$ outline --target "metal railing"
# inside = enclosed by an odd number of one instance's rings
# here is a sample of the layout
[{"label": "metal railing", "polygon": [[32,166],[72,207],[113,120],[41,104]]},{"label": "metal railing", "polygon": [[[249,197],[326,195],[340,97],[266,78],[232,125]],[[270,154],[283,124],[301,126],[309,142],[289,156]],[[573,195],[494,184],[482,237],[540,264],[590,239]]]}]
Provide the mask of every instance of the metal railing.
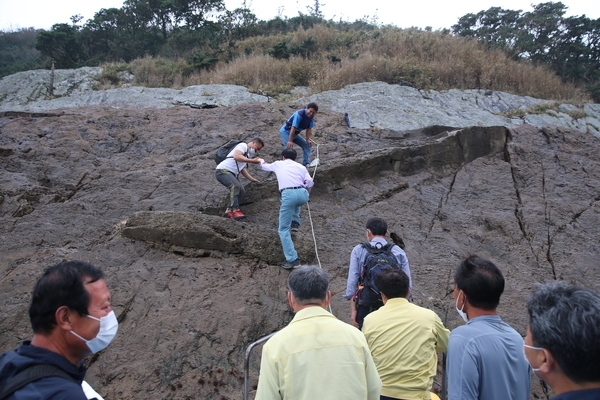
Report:
[{"label": "metal railing", "polygon": [[244,388],[243,399],[248,400],[249,388],[249,360],[251,352],[254,347],[265,342],[273,336],[276,332],[275,332],[263,337],[252,343],[247,347],[245,355],[244,368]]}]

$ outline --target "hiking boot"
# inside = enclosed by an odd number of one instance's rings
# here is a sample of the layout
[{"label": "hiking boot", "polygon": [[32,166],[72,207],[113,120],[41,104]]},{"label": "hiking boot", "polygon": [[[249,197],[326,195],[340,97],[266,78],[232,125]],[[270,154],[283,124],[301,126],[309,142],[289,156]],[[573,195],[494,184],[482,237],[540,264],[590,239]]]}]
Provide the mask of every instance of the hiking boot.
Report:
[{"label": "hiking boot", "polygon": [[239,210],[241,209],[235,209],[232,214],[232,218],[236,220],[242,220],[246,218],[246,216]]},{"label": "hiking boot", "polygon": [[226,218],[233,219],[233,213],[231,209],[227,209],[229,210],[226,210],[226,212],[222,214],[222,217]]},{"label": "hiking boot", "polygon": [[281,263],[281,267],[287,270],[291,270],[300,265],[300,259],[298,258],[292,262],[286,261],[282,264]]},{"label": "hiking boot", "polygon": [[300,224],[296,221],[292,221],[291,224],[291,228],[290,228],[292,232],[297,232],[299,229]]}]

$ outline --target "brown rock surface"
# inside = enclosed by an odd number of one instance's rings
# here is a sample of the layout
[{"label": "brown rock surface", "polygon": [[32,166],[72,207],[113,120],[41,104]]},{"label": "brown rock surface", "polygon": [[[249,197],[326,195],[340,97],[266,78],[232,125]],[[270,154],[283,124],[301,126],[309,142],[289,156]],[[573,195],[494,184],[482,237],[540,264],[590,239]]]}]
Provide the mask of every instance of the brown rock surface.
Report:
[{"label": "brown rock surface", "polygon": [[[215,181],[213,152],[230,137],[262,137],[268,145],[260,154],[270,162],[279,158],[281,146],[278,136],[279,125],[300,105],[262,103],[210,109],[123,110],[88,108],[52,113],[6,114],[0,117],[0,296],[0,351],[7,351],[32,335],[26,311],[33,285],[43,268],[65,259],[85,260],[104,269],[121,329],[109,349],[89,359],[90,368],[86,380],[107,399],[159,398],[234,399],[242,398],[244,353],[249,343],[284,326],[293,317],[286,302],[286,271],[277,266],[283,259],[277,234],[278,199],[275,178],[250,165],[250,172],[262,182],[249,185],[243,210],[249,217],[245,223],[221,219],[226,190]],[[304,262],[321,263],[331,276],[332,312],[346,322],[349,316],[349,303],[343,299],[350,250],[364,238],[364,222],[373,215],[386,217],[392,231],[403,239],[412,270],[415,303],[435,309],[451,329],[461,323],[451,297],[453,267],[472,252],[491,259],[503,270],[508,284],[498,312],[523,335],[526,327],[525,301],[536,283],[560,279],[600,291],[598,238],[600,234],[600,140],[589,134],[562,128],[539,129],[524,125],[511,132],[503,127],[475,127],[456,131],[439,127],[406,132],[346,128],[342,114],[323,109],[317,117],[318,166],[309,204],[318,258],[307,208],[295,242]],[[251,363],[251,386],[256,384],[260,349],[255,350]],[[537,386],[539,396],[548,396]]]}]

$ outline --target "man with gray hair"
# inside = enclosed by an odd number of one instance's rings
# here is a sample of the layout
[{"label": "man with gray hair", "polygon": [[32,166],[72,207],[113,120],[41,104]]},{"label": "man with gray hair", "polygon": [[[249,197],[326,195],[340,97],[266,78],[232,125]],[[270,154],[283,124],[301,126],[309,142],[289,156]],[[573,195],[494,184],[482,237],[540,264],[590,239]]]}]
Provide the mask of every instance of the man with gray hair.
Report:
[{"label": "man with gray hair", "polygon": [[524,345],[524,353],[535,374],[549,385],[556,395],[552,400],[596,400],[600,398],[600,295],[583,288],[558,282],[539,286],[527,303],[529,319]]},{"label": "man with gray hair", "polygon": [[296,314],[290,324],[274,335],[263,347],[259,380],[255,400],[287,399],[304,400],[324,399],[333,400],[380,400],[381,382],[367,343],[362,333],[350,325],[340,321],[326,310],[331,298],[331,293],[328,289],[329,280],[325,271],[317,266],[303,266],[293,270],[288,279],[288,302]]}]

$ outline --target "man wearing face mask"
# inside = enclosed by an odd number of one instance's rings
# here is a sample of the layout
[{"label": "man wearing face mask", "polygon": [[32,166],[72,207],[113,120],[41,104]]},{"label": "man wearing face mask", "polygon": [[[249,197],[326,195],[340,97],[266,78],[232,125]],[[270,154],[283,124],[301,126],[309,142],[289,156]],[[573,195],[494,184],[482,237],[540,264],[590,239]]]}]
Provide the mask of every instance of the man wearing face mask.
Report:
[{"label": "man wearing face mask", "polygon": [[34,334],[31,341],[24,341],[20,347],[0,356],[0,397],[7,400],[26,399],[46,399],[83,400],[87,398],[81,385],[86,372],[83,361],[86,356],[101,351],[109,345],[118,330],[118,323],[110,302],[110,293],[103,278],[103,273],[97,268],[84,262],[73,261],[60,263],[47,269],[38,281],[33,291],[29,314]]},{"label": "man wearing face mask", "polygon": [[229,199],[227,208],[222,217],[238,220],[242,220],[246,217],[241,211],[239,207],[242,200],[245,194],[245,189],[239,178],[240,173],[246,178],[252,182],[258,182],[260,181],[251,176],[246,167],[248,163],[258,164],[264,160],[255,157],[260,150],[264,147],[263,139],[257,138],[246,144],[242,142],[236,145],[230,152],[224,160],[217,165],[215,172],[216,179],[229,190]]},{"label": "man wearing face mask", "polygon": [[552,400],[600,400],[600,295],[583,288],[558,282],[539,286],[527,303],[529,321],[524,347],[524,353],[535,374],[549,385],[556,395]]},{"label": "man wearing face mask", "polygon": [[470,256],[458,265],[454,276],[455,284],[453,295],[458,313],[467,324],[456,328],[450,334],[447,357],[446,370],[448,378],[448,400],[528,400],[530,393],[530,368],[523,354],[523,340],[521,335],[499,317],[496,310],[503,292],[505,283],[502,273],[491,261],[475,256]]}]

